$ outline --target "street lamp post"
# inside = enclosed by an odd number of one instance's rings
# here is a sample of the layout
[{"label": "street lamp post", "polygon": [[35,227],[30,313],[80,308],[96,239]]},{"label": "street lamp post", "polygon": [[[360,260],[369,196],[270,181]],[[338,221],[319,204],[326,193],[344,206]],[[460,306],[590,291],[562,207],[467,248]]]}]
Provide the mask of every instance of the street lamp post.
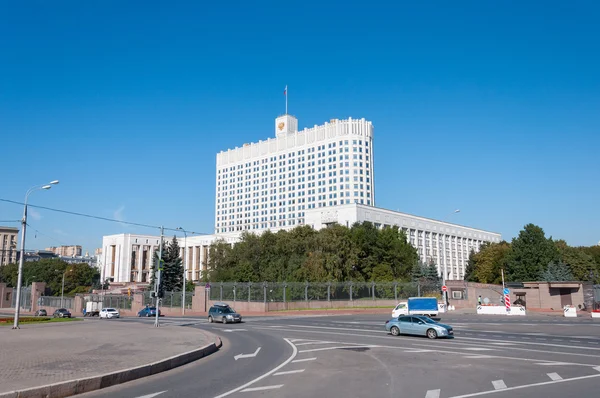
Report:
[{"label": "street lamp post", "polygon": [[27,204],[29,195],[33,192],[39,190],[48,190],[54,185],[58,184],[59,180],[53,180],[49,184],[33,187],[28,190],[25,196],[23,217],[21,223],[22,223],[20,255],[18,271],[17,286],[15,309],[14,323],[12,329],[19,329],[20,302],[22,278],[24,258],[27,218]]},{"label": "street lamp post", "polygon": [[67,271],[63,272],[62,279],[61,299],[61,308],[65,307],[64,306],[64,291],[65,277],[66,273],[72,271],[70,270],[65,270]]},{"label": "street lamp post", "polygon": [[178,227],[177,229],[183,231],[184,235],[183,263],[182,265],[183,269],[183,278],[182,299],[182,314],[185,315],[185,309],[186,287],[186,268],[187,246],[187,232],[182,227]]}]

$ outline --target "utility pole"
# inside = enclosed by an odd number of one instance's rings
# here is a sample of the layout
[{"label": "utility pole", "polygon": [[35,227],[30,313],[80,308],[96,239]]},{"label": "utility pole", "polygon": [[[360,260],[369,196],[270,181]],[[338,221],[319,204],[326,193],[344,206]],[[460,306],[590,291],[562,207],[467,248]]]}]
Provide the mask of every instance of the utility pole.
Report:
[{"label": "utility pole", "polygon": [[163,266],[162,253],[163,249],[163,245],[164,227],[161,226],[161,236],[160,240],[159,251],[158,268],[156,281],[155,288],[156,303],[155,322],[154,326],[159,328],[159,308],[160,300],[159,295],[161,280],[161,273]]},{"label": "utility pole", "polygon": [[186,288],[186,269],[187,247],[187,231],[182,228],[183,227],[179,227],[176,229],[183,231],[184,235],[184,244],[182,260],[183,262],[182,266],[183,270],[182,283],[182,315],[185,315],[185,310]]}]

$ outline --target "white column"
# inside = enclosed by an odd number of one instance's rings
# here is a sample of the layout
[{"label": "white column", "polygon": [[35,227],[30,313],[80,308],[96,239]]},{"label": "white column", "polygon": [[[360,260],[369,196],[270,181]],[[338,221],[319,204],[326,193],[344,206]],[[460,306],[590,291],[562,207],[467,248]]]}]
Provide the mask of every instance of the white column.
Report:
[{"label": "white column", "polygon": [[192,255],[192,263],[190,268],[192,271],[192,280],[196,281],[197,280],[196,276],[197,266],[197,260],[199,255],[198,250],[199,252],[199,247],[194,245]]},{"label": "white column", "polygon": [[143,245],[139,243],[138,248],[137,258],[138,266],[137,264],[138,273],[136,278],[137,282],[141,282],[142,275],[143,269]]},{"label": "white column", "polygon": [[199,248],[200,252],[199,254],[200,262],[198,266],[199,266],[199,271],[204,271],[204,267],[203,264],[205,260],[204,249],[204,245],[201,245]]},{"label": "white column", "polygon": [[[457,265],[456,266],[458,270],[458,264],[459,260],[458,255],[458,243],[459,237],[455,235],[455,239],[454,248],[456,252],[456,261]],[[457,279],[457,271],[455,271],[454,266],[453,264],[452,273],[452,279]]]}]

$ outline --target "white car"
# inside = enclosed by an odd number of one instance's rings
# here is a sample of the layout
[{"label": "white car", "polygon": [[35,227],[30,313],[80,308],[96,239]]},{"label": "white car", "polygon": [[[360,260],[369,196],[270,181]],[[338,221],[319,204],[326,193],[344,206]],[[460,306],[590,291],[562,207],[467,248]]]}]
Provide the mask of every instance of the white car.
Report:
[{"label": "white car", "polygon": [[100,311],[99,316],[101,318],[105,318],[109,319],[114,318],[120,318],[120,314],[119,311],[113,308],[104,308]]}]

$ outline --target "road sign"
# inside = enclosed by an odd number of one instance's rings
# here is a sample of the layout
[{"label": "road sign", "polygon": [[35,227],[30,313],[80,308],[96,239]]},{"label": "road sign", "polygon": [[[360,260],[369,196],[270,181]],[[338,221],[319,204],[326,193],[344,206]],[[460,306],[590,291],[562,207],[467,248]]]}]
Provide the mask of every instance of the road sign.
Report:
[{"label": "road sign", "polygon": [[503,290],[503,294],[506,295],[507,295],[511,292],[510,291],[508,288],[504,288]]},{"label": "road sign", "polygon": [[442,286],[442,291],[445,292],[447,291],[447,286],[445,285]]},{"label": "road sign", "polygon": [[511,306],[510,295],[508,294],[507,293],[504,297],[504,301],[507,313],[509,310],[510,312]]}]

